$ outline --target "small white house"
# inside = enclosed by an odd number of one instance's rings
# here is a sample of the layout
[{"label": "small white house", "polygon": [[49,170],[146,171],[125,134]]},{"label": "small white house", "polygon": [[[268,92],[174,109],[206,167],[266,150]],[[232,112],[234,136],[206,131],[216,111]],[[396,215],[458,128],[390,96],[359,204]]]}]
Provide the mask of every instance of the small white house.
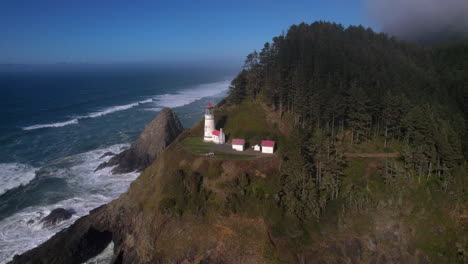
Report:
[{"label": "small white house", "polygon": [[262,153],[272,154],[274,153],[275,141],[267,140],[262,140],[261,145]]},{"label": "small white house", "polygon": [[216,144],[224,144],[225,142],[225,135],[222,129],[222,128],[219,130],[214,130],[212,133],[212,142]]},{"label": "small white house", "polygon": [[244,139],[233,139],[232,142],[232,148],[237,151],[244,151],[245,141]]},{"label": "small white house", "polygon": [[261,149],[261,147],[257,144],[253,147],[254,151],[260,151]]}]

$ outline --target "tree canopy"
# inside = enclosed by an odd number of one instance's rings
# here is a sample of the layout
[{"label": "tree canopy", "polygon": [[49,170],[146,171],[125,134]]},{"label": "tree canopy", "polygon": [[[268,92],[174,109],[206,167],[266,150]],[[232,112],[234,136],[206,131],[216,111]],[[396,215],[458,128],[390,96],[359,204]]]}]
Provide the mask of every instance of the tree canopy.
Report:
[{"label": "tree canopy", "polygon": [[299,217],[307,217],[306,212],[318,217],[327,201],[338,197],[343,169],[346,165],[336,141],[338,134],[348,135],[351,144],[360,144],[382,137],[386,148],[389,141],[402,144],[401,159],[407,174],[436,178],[445,187],[454,182],[450,172],[465,161],[468,154],[466,121],[468,113],[468,42],[459,42],[436,46],[426,46],[405,42],[361,26],[350,26],[346,28],[339,24],[323,22],[316,22],[311,24],[292,25],[287,32],[266,43],[260,52],[255,51],[247,56],[243,69],[232,82],[228,102],[237,104],[248,98],[259,99],[281,114],[287,113],[294,118],[294,123],[301,132],[292,142],[291,158],[283,177],[285,191],[284,198],[288,202],[291,213]]}]

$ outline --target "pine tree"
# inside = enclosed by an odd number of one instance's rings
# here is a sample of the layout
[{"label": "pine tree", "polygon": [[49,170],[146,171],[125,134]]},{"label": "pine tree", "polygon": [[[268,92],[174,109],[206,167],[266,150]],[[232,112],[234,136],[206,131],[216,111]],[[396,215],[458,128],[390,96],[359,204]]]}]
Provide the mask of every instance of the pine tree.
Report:
[{"label": "pine tree", "polygon": [[369,110],[369,101],[363,89],[357,85],[353,82],[350,89],[350,95],[347,114],[348,118],[348,123],[352,131],[352,142],[361,142],[367,140],[367,132],[371,127],[371,123],[372,119]]}]

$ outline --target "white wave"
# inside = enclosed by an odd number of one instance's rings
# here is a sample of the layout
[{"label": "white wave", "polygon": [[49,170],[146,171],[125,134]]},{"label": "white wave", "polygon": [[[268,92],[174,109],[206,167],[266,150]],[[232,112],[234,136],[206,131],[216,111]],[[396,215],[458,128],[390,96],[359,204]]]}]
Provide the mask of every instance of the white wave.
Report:
[{"label": "white wave", "polygon": [[113,106],[101,109],[101,110],[82,116],[76,116],[69,121],[49,124],[42,124],[24,127],[23,130],[29,130],[45,128],[61,127],[74,124],[78,124],[80,119],[93,118],[104,116],[116,112],[130,109],[143,104],[155,103],[157,107],[146,108],[145,111],[160,111],[164,107],[169,107],[174,108],[183,106],[189,104],[206,97],[211,97],[224,95],[228,91],[230,82],[229,80],[204,84],[195,86],[191,88],[180,90],[179,92],[168,94],[158,95],[154,97],[146,99],[136,102],[124,105]]},{"label": "white wave", "polygon": [[78,118],[75,118],[68,121],[62,122],[53,123],[49,124],[41,124],[24,127],[21,129],[26,130],[31,130],[45,128],[52,128],[61,127],[74,124],[78,124]]},{"label": "white wave", "polygon": [[158,112],[162,110],[162,108],[160,107],[155,107],[153,108],[146,108],[142,110],[147,111],[149,111]]},{"label": "white wave", "polygon": [[35,178],[35,171],[36,169],[30,166],[25,164],[13,163],[0,163],[0,183],[1,181],[0,190],[0,195],[4,193],[9,190],[28,183]]},{"label": "white wave", "polygon": [[149,99],[143,100],[139,102],[139,104],[143,104],[153,102],[153,98],[151,98]]},{"label": "white wave", "polygon": [[148,98],[150,99],[147,99],[129,104],[116,106],[108,107],[96,112],[88,114],[88,115],[82,116],[79,118],[93,118],[102,116],[107,115],[112,113],[129,109],[138,106],[142,104],[145,104],[153,102],[153,98]]},{"label": "white wave", "polygon": [[147,99],[133,103],[124,105],[113,106],[101,109],[101,110],[82,116],[76,116],[72,119],[68,121],[56,123],[46,124],[42,124],[24,127],[23,126],[23,130],[29,130],[45,128],[61,127],[73,124],[78,124],[80,119],[90,118],[94,118],[99,117],[110,114],[116,112],[125,110],[141,105],[139,104],[144,104],[148,103],[153,102],[152,98],[148,99]]},{"label": "white wave", "polygon": [[[136,179],[139,173],[131,173],[118,175],[114,175],[110,172],[112,168],[107,168],[94,172],[94,169],[102,162],[108,161],[111,157],[109,156],[99,158],[105,153],[109,151],[116,153],[128,145],[115,145],[109,147],[75,155],[54,162],[54,166],[50,166],[42,168],[41,175],[50,171],[51,176],[56,177],[63,178],[74,192],[74,197],[49,205],[40,205],[28,207],[0,221],[0,263],[2,264],[11,260],[15,254],[20,254],[39,245],[61,230],[69,226],[79,218],[89,213],[89,211],[101,205],[108,203],[126,191],[132,181]],[[77,212],[71,218],[61,222],[54,226],[45,228],[39,221],[48,215],[55,208],[73,209]]]},{"label": "white wave", "polygon": [[112,241],[101,253],[85,262],[84,264],[110,264],[113,256],[114,244]]},{"label": "white wave", "polygon": [[183,106],[189,104],[206,97],[211,97],[224,95],[228,91],[229,87],[230,81],[226,80],[226,81],[217,82],[199,85],[194,87],[190,89],[185,89],[173,94],[165,94],[156,96],[154,99],[158,106],[165,107],[169,107],[174,108]]},{"label": "white wave", "polygon": [[114,106],[106,108],[97,112],[91,113],[85,116],[81,117],[82,118],[93,118],[103,116],[112,113],[120,111],[129,109],[139,105],[141,103],[137,102],[135,103],[128,104],[126,105]]}]

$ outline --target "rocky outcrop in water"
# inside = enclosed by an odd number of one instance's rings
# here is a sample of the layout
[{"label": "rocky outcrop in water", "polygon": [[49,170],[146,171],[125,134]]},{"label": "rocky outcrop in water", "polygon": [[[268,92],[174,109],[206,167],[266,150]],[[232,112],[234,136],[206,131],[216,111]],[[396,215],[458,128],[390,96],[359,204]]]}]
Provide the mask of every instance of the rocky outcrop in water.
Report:
[{"label": "rocky outcrop in water", "polygon": [[142,171],[152,163],[164,149],[178,137],[183,131],[183,127],[176,114],[169,108],[164,108],[153,121],[148,124],[137,140],[132,144],[130,148],[114,156],[107,162],[100,164],[95,171],[108,167],[118,165],[111,171],[116,174],[132,172],[133,171]]},{"label": "rocky outcrop in water", "polygon": [[63,208],[57,208],[53,210],[52,211],[52,212],[40,221],[42,222],[44,227],[49,227],[57,224],[72,217],[72,215],[76,212],[73,210],[67,210]]},{"label": "rocky outcrop in water", "polygon": [[112,239],[112,233],[106,230],[109,228],[108,213],[104,210],[107,206],[102,206],[91,211],[90,215],[80,218],[71,226],[63,231],[58,233],[46,243],[48,246],[40,247],[21,256],[14,256],[12,263],[62,263],[77,264],[82,263],[101,252],[109,243]]},{"label": "rocky outcrop in water", "polygon": [[114,156],[115,154],[114,153],[109,151],[109,152],[104,153],[100,158],[100,159],[108,156]]}]

